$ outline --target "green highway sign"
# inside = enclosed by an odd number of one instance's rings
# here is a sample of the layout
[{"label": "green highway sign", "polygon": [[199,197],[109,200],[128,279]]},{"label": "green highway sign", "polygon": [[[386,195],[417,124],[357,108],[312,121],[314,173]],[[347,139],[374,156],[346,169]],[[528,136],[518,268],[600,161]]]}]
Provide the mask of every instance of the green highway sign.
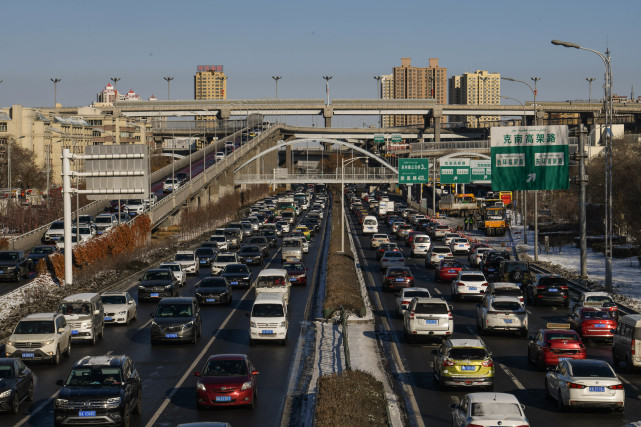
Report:
[{"label": "green highway sign", "polygon": [[374,137],[373,142],[379,144],[383,144],[385,143],[385,139],[383,134],[375,134]]},{"label": "green highway sign", "polygon": [[402,143],[402,138],[401,134],[392,134],[391,137],[391,143],[395,144],[399,144]]},{"label": "green highway sign", "polygon": [[440,184],[467,184],[471,183],[470,172],[470,158],[444,158],[439,159],[440,167]]},{"label": "green highway sign", "polygon": [[399,184],[417,184],[428,183],[429,179],[429,158],[401,158],[399,161]]},{"label": "green highway sign", "polygon": [[470,174],[471,172],[470,181],[473,183],[477,183],[490,184],[492,180],[491,173],[491,160],[471,160],[470,165]]},{"label": "green highway sign", "polygon": [[552,126],[496,127],[491,128],[491,161],[492,191],[511,190],[553,190],[569,188],[569,163],[568,130],[567,125],[550,125]]}]

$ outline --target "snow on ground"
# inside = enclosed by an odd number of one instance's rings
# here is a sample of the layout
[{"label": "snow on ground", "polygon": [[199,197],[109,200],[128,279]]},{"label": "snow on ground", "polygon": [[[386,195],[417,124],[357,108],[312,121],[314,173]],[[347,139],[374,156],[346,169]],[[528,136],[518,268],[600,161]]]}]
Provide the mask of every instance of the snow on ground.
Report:
[{"label": "snow on ground", "polygon": [[7,317],[11,313],[13,309],[23,304],[27,301],[34,300],[39,293],[52,291],[60,287],[53,281],[50,275],[45,275],[43,276],[39,276],[27,284],[19,288],[0,297],[0,323],[3,323]]}]

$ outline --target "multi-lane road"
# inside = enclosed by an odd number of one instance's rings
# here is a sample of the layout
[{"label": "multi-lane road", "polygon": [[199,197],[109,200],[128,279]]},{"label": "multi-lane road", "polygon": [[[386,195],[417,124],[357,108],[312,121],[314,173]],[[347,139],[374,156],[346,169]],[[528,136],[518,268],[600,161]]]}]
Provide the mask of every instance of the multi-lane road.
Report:
[{"label": "multi-lane road", "polygon": [[[412,425],[438,426],[451,424],[449,404],[458,402],[466,393],[479,390],[457,390],[439,391],[433,379],[432,350],[438,348],[437,344],[426,342],[408,344],[404,337],[402,320],[395,315],[395,294],[381,292],[382,279],[374,251],[370,249],[370,238],[354,233],[360,249],[361,263],[377,317],[379,335],[390,359],[403,366],[392,367],[395,371],[404,373],[395,377],[396,390],[401,390],[405,386],[405,401]],[[560,413],[556,408],[555,401],[547,399],[544,389],[545,372],[541,372],[527,362],[527,339],[516,335],[496,334],[483,338],[492,352],[495,365],[495,391],[513,393],[525,407],[526,414],[532,426],[556,425],[561,426],[621,426],[627,423],[641,421],[641,375],[617,372],[624,383],[626,392],[625,413],[621,414],[600,410],[584,410],[573,413]],[[424,268],[424,258],[410,258],[408,249],[403,242],[398,241],[406,260],[414,274],[415,286],[428,288],[433,296],[445,298],[454,308],[454,337],[477,337],[475,301],[452,302],[450,282],[434,282],[434,270]],[[544,306],[528,307],[530,335],[545,326],[549,322],[566,322],[569,313],[567,308]],[[602,359],[612,363],[610,346],[606,343],[586,345],[588,358]],[[500,238],[486,238],[477,231],[467,232],[481,239],[488,239],[498,245]],[[396,241],[389,227],[383,226],[379,230],[390,235],[392,242]],[[466,256],[457,256],[467,269],[472,269]],[[385,323],[391,326],[388,334],[384,327]],[[419,413],[412,414],[413,409]],[[399,357],[393,357],[398,352]]]}]

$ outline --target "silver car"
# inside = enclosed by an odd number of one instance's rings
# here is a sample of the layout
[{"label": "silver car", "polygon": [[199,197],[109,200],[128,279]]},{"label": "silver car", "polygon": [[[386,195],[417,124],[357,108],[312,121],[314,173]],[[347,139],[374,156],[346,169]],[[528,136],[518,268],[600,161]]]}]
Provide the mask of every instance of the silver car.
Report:
[{"label": "silver car", "polygon": [[476,304],[477,312],[477,328],[480,335],[484,335],[492,331],[505,331],[520,332],[521,336],[526,337],[528,332],[528,315],[524,307],[518,297],[512,296],[498,296],[494,297],[486,297],[481,304]]},{"label": "silver car", "polygon": [[383,255],[380,260],[380,271],[382,272],[386,271],[390,267],[405,266],[405,259],[400,251],[386,251]]},{"label": "silver car", "polygon": [[507,393],[495,393],[479,392],[465,395],[458,404],[449,404],[452,411],[452,426],[457,427],[466,427],[471,425],[478,426],[495,426],[510,427],[515,426],[524,427],[530,425],[524,412],[524,405],[520,404],[518,400],[514,395]]}]

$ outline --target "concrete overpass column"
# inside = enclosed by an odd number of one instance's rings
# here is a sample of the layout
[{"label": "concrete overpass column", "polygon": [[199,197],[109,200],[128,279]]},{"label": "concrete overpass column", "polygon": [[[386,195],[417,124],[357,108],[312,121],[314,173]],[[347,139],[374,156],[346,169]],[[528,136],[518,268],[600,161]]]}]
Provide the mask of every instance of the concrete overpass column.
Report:
[{"label": "concrete overpass column", "polygon": [[434,120],[434,139],[437,143],[441,141],[441,123],[442,113],[439,111],[437,116],[436,111],[435,111],[433,116]]},{"label": "concrete overpass column", "polygon": [[327,128],[331,128],[332,126],[333,109],[331,107],[327,106],[323,108],[323,116],[325,120],[325,127]]}]

